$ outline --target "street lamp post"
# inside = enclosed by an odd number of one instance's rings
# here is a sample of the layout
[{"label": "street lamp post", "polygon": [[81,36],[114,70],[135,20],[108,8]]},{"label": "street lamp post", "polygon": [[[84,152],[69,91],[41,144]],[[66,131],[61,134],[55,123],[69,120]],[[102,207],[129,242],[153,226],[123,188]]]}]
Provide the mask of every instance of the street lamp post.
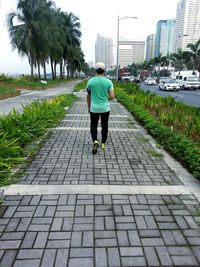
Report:
[{"label": "street lamp post", "polygon": [[137,17],[127,16],[125,16],[121,18],[118,16],[117,25],[117,48],[116,63],[116,80],[118,81],[119,64],[119,22],[124,19],[128,18],[137,19]]}]

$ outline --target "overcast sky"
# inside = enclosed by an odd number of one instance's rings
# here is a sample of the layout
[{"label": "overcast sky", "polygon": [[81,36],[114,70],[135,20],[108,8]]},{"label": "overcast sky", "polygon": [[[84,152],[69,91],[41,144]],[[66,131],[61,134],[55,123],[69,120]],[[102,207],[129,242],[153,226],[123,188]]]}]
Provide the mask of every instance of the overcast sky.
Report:
[{"label": "overcast sky", "polygon": [[[145,41],[147,36],[156,32],[156,25],[159,20],[164,19],[175,19],[178,0],[123,0],[119,1],[113,0],[103,0],[99,1],[85,0],[55,0],[56,6],[60,8],[64,11],[71,12],[80,18],[82,37],[81,39],[82,43],[82,49],[85,55],[85,61],[94,61],[95,43],[98,32],[103,36],[112,38],[116,49],[117,23],[117,17],[132,16],[138,17],[138,19],[125,19],[120,21],[119,34],[120,38],[122,37],[126,39],[137,40],[141,40]],[[24,73],[30,73],[30,68],[26,59],[21,59],[16,52],[12,51],[7,31],[8,32],[6,24],[6,14],[12,11],[16,10],[18,0],[0,0],[0,72],[9,73],[13,73],[17,72]]]}]

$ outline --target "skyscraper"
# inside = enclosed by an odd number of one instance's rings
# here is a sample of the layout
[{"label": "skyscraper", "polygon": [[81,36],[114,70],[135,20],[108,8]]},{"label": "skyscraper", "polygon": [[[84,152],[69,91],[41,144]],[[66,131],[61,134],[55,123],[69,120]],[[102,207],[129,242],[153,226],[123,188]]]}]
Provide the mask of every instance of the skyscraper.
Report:
[{"label": "skyscraper", "polygon": [[180,47],[183,51],[187,49],[187,44],[189,43],[193,43],[197,42],[200,37],[200,0],[179,0],[177,7],[176,16],[175,38],[174,47],[175,53]]},{"label": "skyscraper", "polygon": [[134,63],[142,63],[144,60],[145,42],[146,41],[134,41],[122,40],[120,41],[119,42],[119,64],[121,67],[131,65]]},{"label": "skyscraper", "polygon": [[165,56],[174,52],[174,43],[175,25],[175,20],[170,19],[168,20],[162,20],[158,21],[157,26],[156,33],[155,52],[155,57],[158,57],[160,53],[163,56]]},{"label": "skyscraper", "polygon": [[97,34],[97,39],[95,45],[95,63],[100,62],[104,62],[106,68],[111,68],[109,67],[113,66],[113,41],[111,38],[107,38],[102,36],[99,34]]},{"label": "skyscraper", "polygon": [[145,60],[149,61],[152,58],[154,58],[155,50],[155,37],[156,35],[154,34],[150,34],[152,35],[148,35],[146,41],[146,53]]}]

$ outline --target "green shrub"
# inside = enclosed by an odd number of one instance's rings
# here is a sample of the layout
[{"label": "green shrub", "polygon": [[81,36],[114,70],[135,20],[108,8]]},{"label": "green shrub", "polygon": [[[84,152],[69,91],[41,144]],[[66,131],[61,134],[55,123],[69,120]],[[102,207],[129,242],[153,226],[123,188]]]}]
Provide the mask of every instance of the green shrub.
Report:
[{"label": "green shrub", "polygon": [[[138,105],[137,101],[135,101],[135,97],[128,94],[118,86],[115,89],[117,99],[141,122],[148,131],[158,142],[160,144],[173,156],[178,160],[192,173],[194,177],[200,178],[200,148],[196,145],[187,137],[183,135],[172,129],[165,126],[158,120],[151,115],[142,105]],[[167,98],[166,102],[170,101],[172,103],[171,99]]]},{"label": "green shrub", "polygon": [[77,92],[83,89],[86,89],[87,85],[87,81],[89,80],[85,80],[75,85],[74,90],[76,92]]},{"label": "green shrub", "polygon": [[0,76],[0,82],[10,82],[14,81],[14,78],[11,76],[7,75],[3,73],[1,73]]},{"label": "green shrub", "polygon": [[76,98],[74,95],[65,95],[63,96],[59,96],[53,99],[41,101],[35,101],[31,103],[27,103],[23,108],[23,113],[20,113],[14,110],[6,116],[0,117],[0,184],[4,184],[6,179],[8,179],[11,175],[11,170],[15,164],[22,160],[23,157],[25,157],[24,151],[26,151],[25,147],[36,140],[40,137],[44,135],[47,129],[51,128],[57,124],[61,118],[65,115],[65,111],[64,107],[71,105]]}]

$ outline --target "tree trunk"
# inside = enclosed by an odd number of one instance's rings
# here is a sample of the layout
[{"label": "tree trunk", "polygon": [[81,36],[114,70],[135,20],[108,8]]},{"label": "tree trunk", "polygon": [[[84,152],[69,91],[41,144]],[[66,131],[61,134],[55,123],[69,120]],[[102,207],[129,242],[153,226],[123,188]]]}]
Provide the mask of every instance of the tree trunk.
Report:
[{"label": "tree trunk", "polygon": [[60,79],[63,79],[63,61],[61,61],[60,64]]},{"label": "tree trunk", "polygon": [[44,75],[45,80],[47,78],[46,73],[46,64],[45,59],[43,63]]},{"label": "tree trunk", "polygon": [[63,78],[65,78],[65,71],[66,61],[64,59],[63,66],[63,72],[62,70],[63,74]]},{"label": "tree trunk", "polygon": [[57,66],[57,62],[55,60],[54,63],[54,76],[56,80],[57,75],[56,66]]},{"label": "tree trunk", "polygon": [[30,60],[31,66],[31,81],[33,78],[33,60],[32,56]]},{"label": "tree trunk", "polygon": [[51,57],[50,60],[52,73],[52,79],[55,79],[54,69],[53,66],[53,61]]},{"label": "tree trunk", "polygon": [[40,63],[38,61],[37,66],[38,64],[38,74],[39,78],[41,78],[40,67]]}]

